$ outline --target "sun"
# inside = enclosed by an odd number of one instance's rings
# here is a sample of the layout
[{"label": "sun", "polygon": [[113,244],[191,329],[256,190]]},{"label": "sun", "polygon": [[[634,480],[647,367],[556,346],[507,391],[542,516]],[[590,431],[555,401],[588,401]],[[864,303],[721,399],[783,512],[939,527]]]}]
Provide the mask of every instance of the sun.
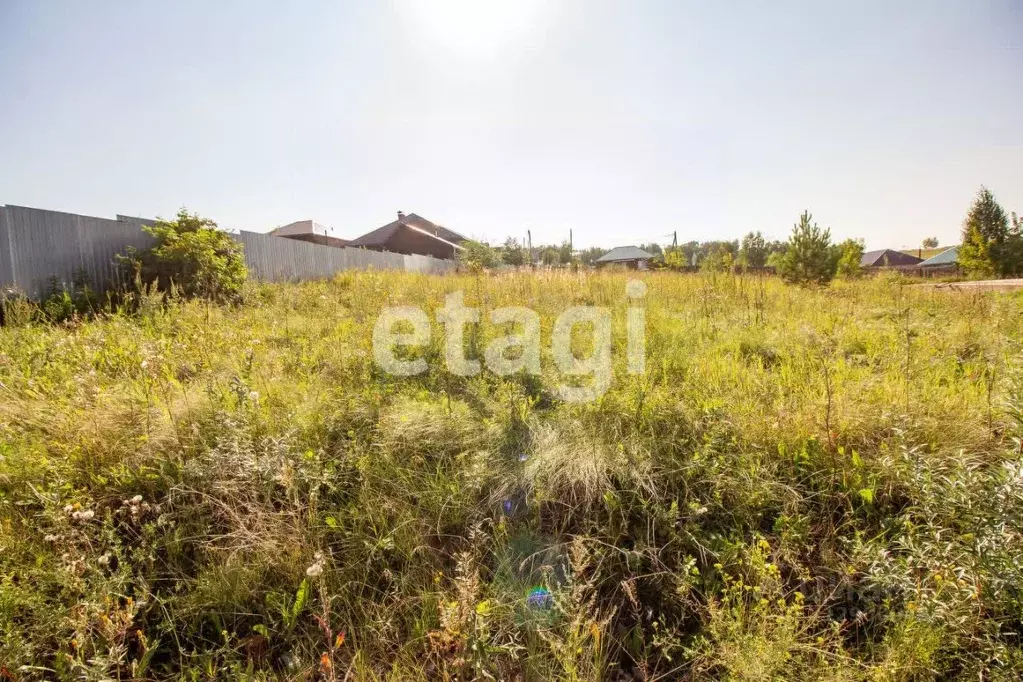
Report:
[{"label": "sun", "polygon": [[413,38],[426,41],[429,49],[445,50],[465,57],[484,57],[494,55],[530,37],[532,33],[541,31],[548,18],[551,4],[536,0],[396,0],[395,7]]}]

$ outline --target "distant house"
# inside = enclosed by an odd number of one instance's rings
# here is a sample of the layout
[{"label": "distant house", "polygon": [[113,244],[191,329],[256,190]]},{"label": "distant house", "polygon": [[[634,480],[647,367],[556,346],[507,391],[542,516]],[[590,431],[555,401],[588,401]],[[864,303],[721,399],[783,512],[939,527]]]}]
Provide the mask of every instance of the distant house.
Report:
[{"label": "distant house", "polygon": [[952,271],[958,268],[958,251],[960,247],[957,245],[948,248],[932,257],[923,261],[918,265],[921,269],[931,273],[941,271]]},{"label": "distant house", "polygon": [[921,263],[922,259],[902,252],[890,249],[882,249],[878,250],[865,252],[861,258],[860,267],[871,268],[895,267],[912,266]]},{"label": "distant house", "polygon": [[655,257],[653,255],[635,246],[625,246],[614,248],[606,254],[594,261],[598,268],[612,265],[623,266],[632,269],[646,269],[649,260]]},{"label": "distant house", "polygon": [[310,220],[303,220],[294,222],[274,229],[269,234],[275,236],[318,244],[336,247],[342,247],[348,244],[348,240],[328,235],[330,228]]},{"label": "distant house", "polygon": [[468,240],[465,236],[434,223],[413,213],[407,215],[399,211],[397,220],[350,241],[347,246],[406,254],[427,255],[445,259],[452,259],[463,248],[460,244]]}]

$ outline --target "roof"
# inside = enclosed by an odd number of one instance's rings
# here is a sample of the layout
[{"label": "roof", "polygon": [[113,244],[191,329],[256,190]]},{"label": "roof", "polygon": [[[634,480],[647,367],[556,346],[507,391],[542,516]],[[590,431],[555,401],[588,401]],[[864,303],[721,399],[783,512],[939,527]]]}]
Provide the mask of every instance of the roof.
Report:
[{"label": "roof", "polygon": [[624,246],[615,248],[596,260],[597,263],[604,263],[653,259],[653,255],[635,246]]},{"label": "roof", "polygon": [[303,220],[290,223],[286,225],[278,227],[268,233],[275,236],[285,236],[311,234],[318,234],[325,235],[330,230],[325,226],[310,220]]},{"label": "roof", "polygon": [[875,267],[894,266],[913,265],[921,263],[922,259],[891,249],[882,249],[873,251],[865,252],[861,258],[860,266],[865,267]]},{"label": "roof", "polygon": [[457,232],[436,224],[414,213],[411,213],[359,237],[349,242],[349,246],[384,247],[399,229],[408,228],[412,229],[456,246],[467,238]]},{"label": "roof", "polygon": [[920,263],[920,267],[924,267],[948,265],[955,265],[957,261],[959,246],[957,245],[948,248],[936,255]]}]

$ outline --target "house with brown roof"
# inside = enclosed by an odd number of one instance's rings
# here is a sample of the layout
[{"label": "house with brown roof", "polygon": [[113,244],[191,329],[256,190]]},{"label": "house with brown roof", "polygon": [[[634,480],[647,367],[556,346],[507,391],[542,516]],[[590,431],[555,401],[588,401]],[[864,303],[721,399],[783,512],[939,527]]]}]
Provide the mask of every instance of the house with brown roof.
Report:
[{"label": "house with brown roof", "polygon": [[350,241],[347,246],[406,254],[428,255],[444,259],[452,259],[464,248],[460,245],[468,239],[460,234],[430,221],[414,213],[406,214],[400,211],[396,220]]}]

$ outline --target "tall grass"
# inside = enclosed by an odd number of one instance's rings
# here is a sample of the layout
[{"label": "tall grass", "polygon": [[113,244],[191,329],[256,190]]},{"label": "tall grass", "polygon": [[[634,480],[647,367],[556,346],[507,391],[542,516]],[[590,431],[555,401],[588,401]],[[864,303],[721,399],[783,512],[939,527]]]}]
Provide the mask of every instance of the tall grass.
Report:
[{"label": "tall grass", "polygon": [[[625,679],[1017,679],[1022,671],[1023,582],[1020,346],[1023,306],[1019,295],[924,291],[887,277],[806,291],[757,277],[646,274],[646,375],[625,372],[625,274],[521,274],[435,277],[372,272],[298,285],[253,285],[241,307],[215,307],[176,301],[62,326],[23,322],[0,331],[0,659],[6,679],[620,680]],[[433,316],[449,292],[461,290],[485,320],[466,337],[474,350],[505,331],[486,322],[489,310],[508,305],[528,306],[542,315],[542,375],[456,377],[445,370],[441,325],[423,354],[431,369],[420,377],[388,377],[373,363],[372,326],[384,305],[420,305]],[[613,309],[615,378],[608,393],[590,404],[561,403],[549,337],[556,316],[574,304]]]}]

